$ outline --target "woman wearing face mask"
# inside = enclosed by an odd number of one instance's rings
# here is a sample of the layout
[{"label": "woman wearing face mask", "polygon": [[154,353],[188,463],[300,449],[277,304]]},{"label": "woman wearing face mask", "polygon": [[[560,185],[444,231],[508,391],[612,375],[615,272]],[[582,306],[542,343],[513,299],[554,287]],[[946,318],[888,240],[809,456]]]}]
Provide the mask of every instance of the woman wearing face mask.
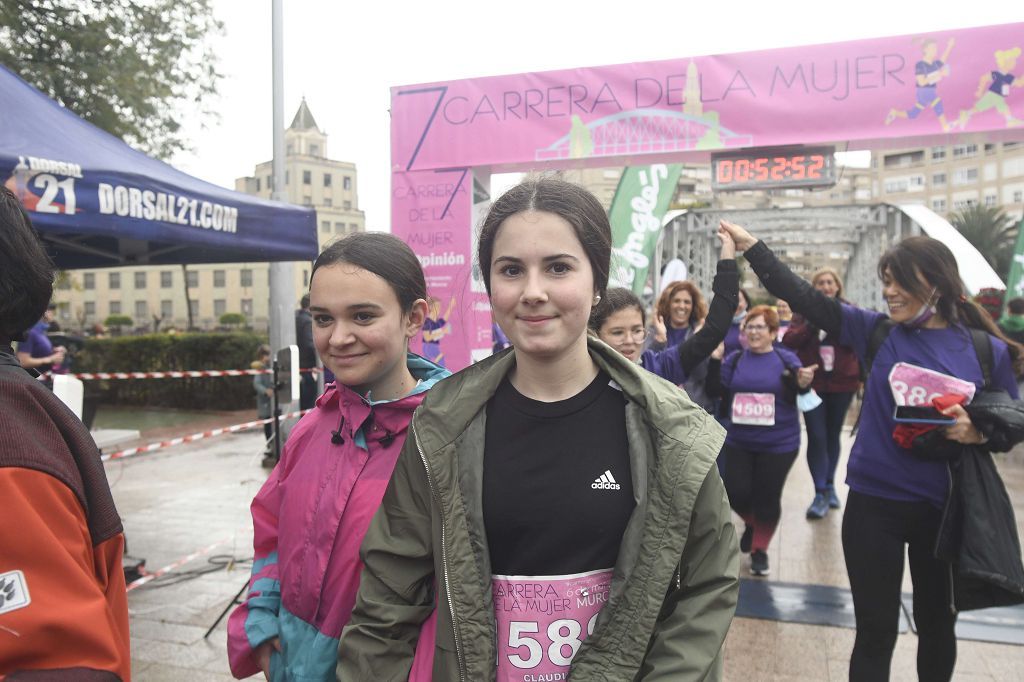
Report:
[{"label": "woman wearing face mask", "polygon": [[713,389],[720,385],[728,422],[728,433],[723,451],[724,466],[723,475],[732,508],[747,524],[739,545],[742,552],[751,554],[751,573],[757,577],[769,574],[768,548],[781,515],[781,497],[784,483],[800,446],[799,420],[796,403],[797,391],[810,385],[815,366],[802,367],[798,358],[787,349],[777,347],[778,316],[770,306],[760,305],[749,310],[742,327],[748,348],[724,355],[724,345],[715,351],[708,378]]},{"label": "woman wearing face mask", "polygon": [[[642,349],[644,338],[647,334],[645,315],[641,301],[628,289],[611,288],[593,309],[589,323],[590,331],[628,359],[669,381],[685,388],[689,397],[707,410],[710,404],[704,391],[704,379],[706,375],[706,360],[724,338],[737,304],[738,280],[735,258],[735,247],[729,235],[719,235],[722,242],[717,271],[712,287],[714,294],[709,312],[702,327],[693,334],[674,334],[675,342],[662,350]],[[655,322],[656,335],[664,339],[672,339],[675,328],[667,329],[660,313]],[[694,369],[701,365],[705,365],[700,374],[699,386],[694,386]],[[688,289],[680,288],[680,293],[690,294]],[[671,284],[667,292],[676,286]]]},{"label": "woman wearing face mask", "polygon": [[[1018,398],[1013,366],[1021,361],[1020,347],[1004,340],[990,317],[965,296],[953,253],[939,241],[923,236],[908,237],[885,252],[877,267],[893,325],[875,353],[867,379],[860,426],[849,457],[847,482],[850,487],[843,523],[843,544],[857,622],[857,634],[850,665],[850,680],[887,680],[897,633],[905,550],[907,546],[914,594],[914,615],[918,630],[918,674],[921,680],[948,680],[952,676],[956,655],[953,567],[933,554],[952,480],[945,462],[919,457],[893,440],[895,404],[926,404],[933,393],[973,394],[984,385],[981,365],[969,328],[989,334],[993,385]],[[865,360],[873,335],[886,315],[848,305],[813,288],[783,265],[765,245],[740,226],[722,223],[769,291],[788,300],[796,311]],[[987,440],[961,405],[952,405],[943,412],[957,421],[939,435],[961,444],[981,444]]]},{"label": "woman wearing face mask", "polygon": [[[801,315],[797,315],[789,330],[782,339],[782,343],[795,351],[803,363],[819,365],[811,386],[821,398],[822,404],[804,414],[808,440],[807,447],[807,461],[815,488],[815,495],[805,514],[808,519],[823,519],[830,509],[840,509],[841,503],[834,487],[834,478],[841,452],[841,436],[847,412],[853,397],[860,384],[860,366],[855,352],[850,346],[840,343],[838,337],[820,329]],[[824,295],[844,303],[842,279],[834,269],[826,267],[815,272],[811,279],[812,286]]]},{"label": "woman wearing face mask", "polygon": [[421,621],[439,604],[433,680],[690,680],[719,680],[721,648],[732,617],[738,586],[735,536],[722,484],[713,464],[723,437],[719,425],[680,392],[586,333],[592,306],[605,295],[611,254],[610,225],[601,204],[584,189],[551,177],[519,184],[494,202],[480,231],[478,257],[495,319],[512,341],[512,348],[475,364],[436,386],[416,414],[391,484],[361,550],[365,563],[357,606],[339,645],[338,678],[345,681],[405,679]]},{"label": "woman wearing face mask", "polygon": [[742,325],[745,317],[750,306],[750,297],[742,287],[739,291],[739,303],[724,341],[725,354],[727,355],[735,351],[742,350],[745,346],[746,340],[742,333]]},{"label": "woman wearing face mask", "polygon": [[[248,598],[229,617],[228,650],[232,673],[240,679],[261,672],[270,680],[334,680],[338,639],[353,610],[361,567],[359,545],[378,506],[406,438],[409,421],[430,387],[450,373],[407,350],[410,339],[420,333],[429,311],[423,271],[413,251],[404,242],[386,233],[355,233],[328,246],[313,263],[310,285],[313,344],[325,367],[334,373],[335,379],[292,431],[279,462],[252,503],[255,555]],[[418,633],[422,646],[408,650],[412,662],[403,679],[425,682],[431,679],[434,621],[432,616]]]},{"label": "woman wearing face mask", "polygon": [[778,341],[781,342],[785,334],[788,330],[791,324],[793,316],[792,310],[787,302],[781,298],[776,300],[775,309],[779,319]]}]

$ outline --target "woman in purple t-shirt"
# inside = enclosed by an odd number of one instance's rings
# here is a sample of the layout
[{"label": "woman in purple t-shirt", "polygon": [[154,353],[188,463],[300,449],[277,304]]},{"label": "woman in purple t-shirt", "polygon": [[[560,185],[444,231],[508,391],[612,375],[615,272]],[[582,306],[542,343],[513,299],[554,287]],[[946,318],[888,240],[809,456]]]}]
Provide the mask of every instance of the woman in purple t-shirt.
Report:
[{"label": "woman in purple t-shirt", "polygon": [[[1023,349],[1003,336],[987,313],[966,297],[953,253],[941,241],[922,236],[908,237],[882,255],[878,268],[892,326],[884,340],[869,352],[877,325],[885,321],[882,313],[860,309],[820,293],[782,264],[764,243],[739,226],[723,221],[721,228],[728,231],[770,293],[788,299],[794,310],[856,352],[862,361],[870,360],[859,430],[849,457],[847,482],[850,488],[843,524],[842,539],[857,623],[857,633],[850,665],[850,680],[888,680],[892,653],[897,638],[905,551],[909,554],[919,646],[917,660],[919,679],[948,680],[952,676],[956,654],[953,566],[933,556],[951,484],[951,473],[945,462],[921,458],[897,444],[893,437],[895,405],[928,404],[933,396],[955,392],[970,397],[986,385],[969,327],[990,334],[992,355],[991,387],[1019,398],[1012,365],[1021,365]],[[957,421],[944,429],[945,438],[966,445],[981,445],[987,441],[960,404],[943,411]]]},{"label": "woman in purple t-shirt", "polygon": [[781,494],[787,476],[799,449],[800,441],[799,421],[795,402],[797,388],[806,388],[813,378],[815,366],[803,368],[798,357],[789,350],[775,345],[779,324],[777,313],[770,306],[760,305],[751,309],[745,318],[743,332],[748,343],[748,349],[734,351],[722,360],[725,350],[723,345],[712,355],[714,361],[709,371],[712,387],[719,370],[728,431],[722,454],[724,461],[723,477],[733,510],[747,523],[740,544],[741,551],[751,553],[751,573],[761,577],[769,573],[767,550],[781,515]]}]

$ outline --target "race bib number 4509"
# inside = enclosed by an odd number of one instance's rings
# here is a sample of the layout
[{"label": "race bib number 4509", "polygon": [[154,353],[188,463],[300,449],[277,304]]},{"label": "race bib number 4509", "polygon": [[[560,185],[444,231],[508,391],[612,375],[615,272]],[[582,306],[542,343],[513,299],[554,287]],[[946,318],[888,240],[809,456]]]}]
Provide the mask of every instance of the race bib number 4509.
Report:
[{"label": "race bib number 4509", "polygon": [[889,382],[895,404],[899,406],[908,406],[931,405],[934,399],[945,394],[956,394],[965,396],[967,404],[972,400],[976,390],[975,384],[940,372],[899,361],[892,368],[889,375]]},{"label": "race bib number 4509", "polygon": [[531,682],[567,680],[571,662],[585,639],[593,633],[599,612],[608,601],[612,570],[606,569],[585,573],[562,576],[492,576],[492,585],[496,618],[498,653],[498,682]]}]

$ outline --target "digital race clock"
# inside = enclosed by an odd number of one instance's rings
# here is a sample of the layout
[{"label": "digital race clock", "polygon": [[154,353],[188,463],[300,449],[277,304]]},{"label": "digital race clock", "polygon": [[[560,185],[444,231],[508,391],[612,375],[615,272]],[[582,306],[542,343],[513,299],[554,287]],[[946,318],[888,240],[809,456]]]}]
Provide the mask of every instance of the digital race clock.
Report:
[{"label": "digital race clock", "polygon": [[754,149],[735,152],[714,153],[711,157],[712,189],[716,191],[730,190],[811,187],[832,186],[836,181],[834,155],[834,147],[816,147],[812,148]]}]

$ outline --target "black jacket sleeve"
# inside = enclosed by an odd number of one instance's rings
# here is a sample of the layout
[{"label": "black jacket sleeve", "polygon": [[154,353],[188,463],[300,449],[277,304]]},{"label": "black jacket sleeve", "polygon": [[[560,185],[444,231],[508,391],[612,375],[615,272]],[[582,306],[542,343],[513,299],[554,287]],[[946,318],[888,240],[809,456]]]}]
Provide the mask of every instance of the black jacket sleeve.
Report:
[{"label": "black jacket sleeve", "polygon": [[705,382],[705,390],[708,395],[715,398],[719,398],[723,397],[724,390],[721,381],[721,369],[722,361],[714,358],[709,359],[707,376]]},{"label": "black jacket sleeve", "polygon": [[680,364],[685,374],[689,375],[695,367],[708,358],[715,349],[725,338],[738,305],[739,287],[738,269],[735,259],[723,259],[718,261],[716,274],[712,284],[713,295],[708,314],[701,329],[692,335],[683,343],[679,345]]},{"label": "black jacket sleeve", "polygon": [[799,277],[777,258],[764,242],[760,240],[743,254],[764,286],[771,294],[788,302],[793,310],[803,315],[814,325],[832,335],[838,336],[841,330],[842,316],[842,308],[838,299],[829,297],[816,290],[811,284]]}]

